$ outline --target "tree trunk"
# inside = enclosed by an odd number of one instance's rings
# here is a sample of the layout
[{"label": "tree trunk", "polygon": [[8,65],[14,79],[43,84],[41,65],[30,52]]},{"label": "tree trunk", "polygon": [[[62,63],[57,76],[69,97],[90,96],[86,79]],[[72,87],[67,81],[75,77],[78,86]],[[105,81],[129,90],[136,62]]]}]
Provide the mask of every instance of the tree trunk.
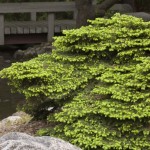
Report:
[{"label": "tree trunk", "polygon": [[88,24],[87,21],[88,19],[92,19],[94,15],[94,11],[92,5],[92,0],[75,0],[77,10],[78,10],[77,20],[76,21],[77,27],[80,27]]},{"label": "tree trunk", "polygon": [[118,2],[120,0],[106,0],[100,4],[93,6],[92,5],[92,1],[94,0],[75,0],[77,11],[78,9],[77,21],[76,19],[77,27],[79,27],[84,26],[88,24],[87,20],[90,19],[94,19],[96,15],[97,13],[99,17],[103,17],[105,15],[105,11],[109,8],[114,4]]}]

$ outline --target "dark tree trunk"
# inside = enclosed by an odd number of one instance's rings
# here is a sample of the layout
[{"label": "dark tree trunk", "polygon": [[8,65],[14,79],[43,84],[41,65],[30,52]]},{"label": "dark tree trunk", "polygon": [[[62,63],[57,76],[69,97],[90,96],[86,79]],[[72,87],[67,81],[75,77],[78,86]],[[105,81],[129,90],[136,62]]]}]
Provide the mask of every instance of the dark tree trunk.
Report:
[{"label": "dark tree trunk", "polygon": [[94,11],[92,5],[92,0],[75,0],[77,11],[78,9],[77,21],[76,19],[77,25],[77,27],[81,27],[81,26],[89,24],[87,22],[88,19],[92,19],[94,15]]},{"label": "dark tree trunk", "polygon": [[94,0],[75,0],[77,11],[78,9],[77,21],[76,19],[77,25],[77,27],[80,27],[88,24],[87,20],[90,19],[94,19],[96,15],[97,12],[99,16],[102,17],[105,15],[105,11],[109,8],[114,4],[120,1],[118,0],[106,0],[100,4],[96,5],[97,6],[92,6],[92,1]]}]

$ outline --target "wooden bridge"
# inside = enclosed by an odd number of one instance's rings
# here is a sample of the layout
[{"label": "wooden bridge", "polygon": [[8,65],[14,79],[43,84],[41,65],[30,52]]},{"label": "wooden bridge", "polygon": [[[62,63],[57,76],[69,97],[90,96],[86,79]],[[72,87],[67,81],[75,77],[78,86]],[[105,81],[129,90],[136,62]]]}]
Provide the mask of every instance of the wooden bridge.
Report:
[{"label": "wooden bridge", "polygon": [[[0,6],[0,45],[15,44],[22,44],[39,43],[49,41],[51,41],[55,33],[59,33],[64,29],[68,29],[75,28],[76,24],[76,19],[77,11],[75,7],[75,3],[73,2],[31,2],[27,3],[1,3]],[[5,19],[5,14],[9,14],[7,13],[30,13],[30,21],[16,21],[6,22]],[[73,16],[72,19],[68,20],[56,20],[55,17],[55,13],[57,12],[73,12]],[[39,13],[40,12],[44,12],[48,13],[48,19],[43,21],[37,21],[37,13]]]}]

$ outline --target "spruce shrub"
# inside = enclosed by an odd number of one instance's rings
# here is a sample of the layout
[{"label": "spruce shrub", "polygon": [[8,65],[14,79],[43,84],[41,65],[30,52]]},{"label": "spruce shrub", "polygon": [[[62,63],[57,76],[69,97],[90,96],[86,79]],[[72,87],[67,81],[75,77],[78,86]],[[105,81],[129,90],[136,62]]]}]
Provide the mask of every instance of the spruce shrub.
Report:
[{"label": "spruce shrub", "polygon": [[98,18],[90,22],[90,25],[79,29],[64,31],[65,36],[57,37],[53,44],[55,48],[51,55],[45,54],[26,62],[13,64],[12,66],[1,71],[0,76],[9,79],[11,85],[18,91],[26,96],[27,100],[27,106],[25,107],[30,113],[35,114],[40,110],[50,107],[54,107],[53,112],[48,117],[48,122],[55,122],[56,126],[53,130],[49,129],[43,129],[39,131],[39,135],[53,135],[69,141],[77,145],[86,150],[98,150],[102,149],[107,150],[119,149],[128,150],[146,150],[150,149],[150,132],[149,128],[150,124],[150,55],[150,22],[145,22],[141,19],[125,15],[116,14],[110,19]]}]

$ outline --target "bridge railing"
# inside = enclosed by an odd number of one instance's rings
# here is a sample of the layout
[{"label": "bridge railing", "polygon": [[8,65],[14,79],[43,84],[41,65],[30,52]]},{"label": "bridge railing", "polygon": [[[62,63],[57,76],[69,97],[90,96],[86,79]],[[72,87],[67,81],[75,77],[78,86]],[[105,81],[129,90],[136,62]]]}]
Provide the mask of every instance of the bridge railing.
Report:
[{"label": "bridge railing", "polygon": [[48,13],[47,26],[47,40],[52,40],[53,35],[54,37],[55,23],[55,13],[58,12],[73,12],[73,16],[72,20],[76,20],[77,11],[74,2],[30,2],[26,3],[1,3],[0,6],[0,45],[4,45],[5,43],[5,20],[4,15],[10,13],[30,13],[30,19],[33,23],[34,21],[36,26],[37,18],[37,13],[43,12],[47,12]]}]

